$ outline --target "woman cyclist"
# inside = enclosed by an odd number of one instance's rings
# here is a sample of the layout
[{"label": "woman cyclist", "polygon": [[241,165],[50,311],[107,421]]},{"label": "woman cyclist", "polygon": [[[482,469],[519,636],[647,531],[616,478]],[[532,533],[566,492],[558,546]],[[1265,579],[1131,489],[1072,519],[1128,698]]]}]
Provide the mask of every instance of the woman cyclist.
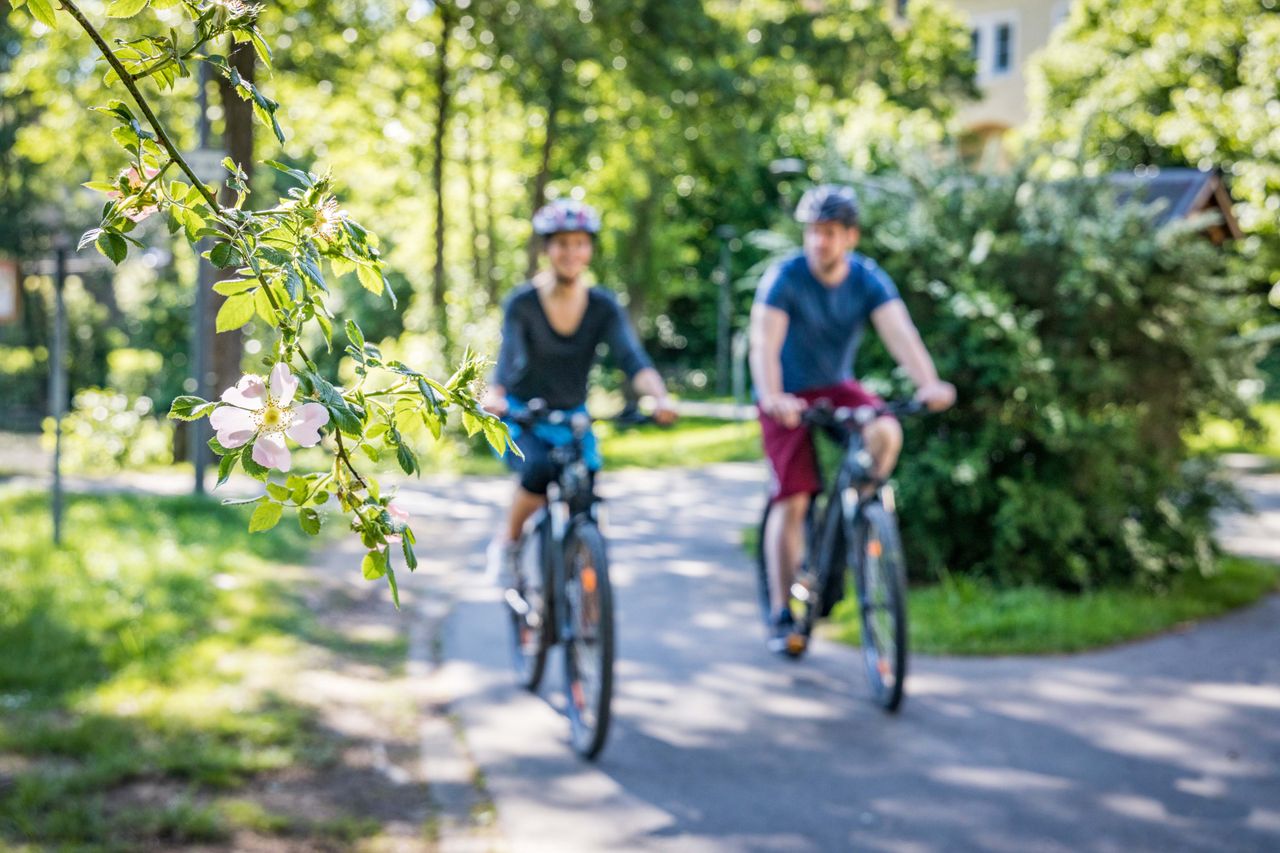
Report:
[{"label": "woman cyclist", "polygon": [[[584,275],[590,263],[600,225],[599,214],[589,205],[570,199],[558,199],[537,210],[533,218],[534,233],[541,238],[549,267],[515,290],[505,302],[501,344],[496,368],[482,404],[487,411],[504,418],[526,407],[531,400],[541,399],[549,409],[584,413],[589,375],[601,343],[606,344],[638,392],[655,399],[655,420],[666,425],[677,417],[663,381],[640,346],[621,306],[607,289],[589,286]],[[520,476],[508,515],[487,548],[487,577],[506,586],[513,576],[514,547],[526,520],[545,504],[547,488],[555,472],[549,449],[571,439],[568,427],[545,424],[526,430],[508,419],[507,424],[524,458],[508,453],[505,459]],[[593,472],[601,466],[593,435],[586,438],[587,463]]]}]

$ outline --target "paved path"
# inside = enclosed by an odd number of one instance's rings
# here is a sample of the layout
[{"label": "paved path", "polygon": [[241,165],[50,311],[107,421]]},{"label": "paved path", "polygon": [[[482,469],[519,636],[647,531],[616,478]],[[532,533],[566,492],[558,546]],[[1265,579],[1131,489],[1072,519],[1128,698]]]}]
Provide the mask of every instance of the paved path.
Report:
[{"label": "paved path", "polygon": [[[481,548],[509,485],[490,479],[414,488],[403,497],[415,514],[428,564],[422,579],[454,602],[444,630],[440,688],[460,716],[469,750],[494,800],[506,847],[513,850],[868,850],[939,851],[1280,850],[1280,597],[1199,628],[1101,653],[1047,658],[968,659],[914,658],[903,714],[887,718],[869,703],[856,650],[821,642],[799,664],[775,659],[764,653],[740,531],[758,512],[763,488],[758,466],[718,466],[703,472],[627,472],[607,476],[611,547],[620,604],[616,726],[598,766],[578,762],[566,743],[567,723],[558,712],[559,665],[552,667],[541,697],[518,692],[508,675],[505,626],[497,595],[480,582]],[[1259,554],[1276,556],[1280,541],[1280,481],[1260,477],[1245,484],[1266,498],[1267,515],[1251,526],[1225,519],[1228,541]]]}]

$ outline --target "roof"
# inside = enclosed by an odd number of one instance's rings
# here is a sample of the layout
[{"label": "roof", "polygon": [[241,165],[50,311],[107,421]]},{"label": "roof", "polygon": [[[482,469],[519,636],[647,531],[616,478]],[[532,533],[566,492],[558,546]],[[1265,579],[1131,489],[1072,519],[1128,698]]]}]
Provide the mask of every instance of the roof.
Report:
[{"label": "roof", "polygon": [[1131,202],[1149,205],[1160,205],[1154,216],[1154,224],[1161,226],[1209,209],[1217,209],[1223,217],[1223,227],[1231,238],[1238,239],[1243,235],[1231,210],[1232,203],[1219,172],[1185,168],[1161,169],[1150,167],[1139,171],[1111,173],[1106,178],[1119,189],[1118,201],[1122,203]]}]

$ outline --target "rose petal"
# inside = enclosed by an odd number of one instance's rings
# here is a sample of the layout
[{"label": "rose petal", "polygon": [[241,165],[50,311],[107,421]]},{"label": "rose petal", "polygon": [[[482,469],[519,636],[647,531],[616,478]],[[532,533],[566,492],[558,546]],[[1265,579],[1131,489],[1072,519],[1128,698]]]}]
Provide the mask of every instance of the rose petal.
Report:
[{"label": "rose petal", "polygon": [[260,466],[287,472],[291,469],[291,456],[282,436],[276,433],[260,435],[253,448],[252,457]]},{"label": "rose petal", "polygon": [[265,405],[266,387],[263,379],[257,375],[247,374],[240,379],[236,386],[226,389],[221,396],[222,401],[247,409],[256,410],[261,408]]},{"label": "rose petal", "polygon": [[400,505],[396,501],[392,500],[385,507],[389,515],[394,519],[402,523],[408,522],[410,514]]},{"label": "rose petal", "polygon": [[270,384],[271,396],[276,399],[277,407],[287,408],[290,404],[298,387],[299,383],[292,373],[288,365],[283,362],[279,362],[273,368],[270,375]]},{"label": "rose petal", "polygon": [[312,447],[320,441],[319,428],[327,424],[330,418],[329,413],[323,405],[316,403],[305,403],[293,409],[294,418],[291,424],[286,430],[286,435],[303,447]]},{"label": "rose petal", "polygon": [[229,449],[242,446],[252,438],[256,427],[251,413],[235,406],[220,406],[209,415],[210,424],[216,432],[219,443]]},{"label": "rose petal", "polygon": [[402,536],[397,534],[392,534],[385,536],[385,541],[390,544],[399,544],[402,540]]}]

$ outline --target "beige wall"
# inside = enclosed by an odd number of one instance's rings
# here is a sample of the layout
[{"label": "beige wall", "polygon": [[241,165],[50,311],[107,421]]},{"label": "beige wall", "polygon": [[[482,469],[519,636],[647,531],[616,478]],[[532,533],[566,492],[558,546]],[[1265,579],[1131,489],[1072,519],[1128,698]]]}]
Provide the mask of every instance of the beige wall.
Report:
[{"label": "beige wall", "polygon": [[[964,105],[957,113],[962,127],[984,134],[1020,125],[1027,117],[1025,65],[1029,57],[1047,44],[1054,25],[1064,16],[1069,4],[1063,0],[948,0],[954,7],[969,17],[971,24],[979,30],[981,43],[979,49],[979,85],[985,95],[981,101]],[[1012,24],[1012,43],[1010,68],[1005,74],[993,70],[997,26],[1002,23]]]}]

